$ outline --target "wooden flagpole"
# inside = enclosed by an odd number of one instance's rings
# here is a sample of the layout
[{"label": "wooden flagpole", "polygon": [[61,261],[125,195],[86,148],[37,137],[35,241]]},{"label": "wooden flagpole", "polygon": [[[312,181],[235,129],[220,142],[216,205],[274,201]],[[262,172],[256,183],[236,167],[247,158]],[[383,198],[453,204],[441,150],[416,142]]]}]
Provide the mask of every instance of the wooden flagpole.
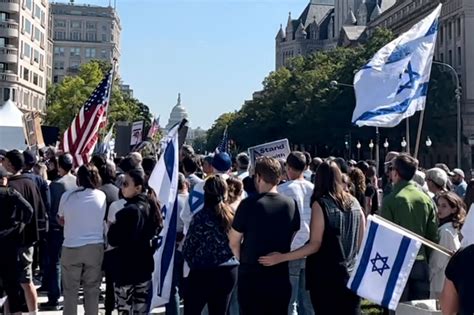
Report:
[{"label": "wooden flagpole", "polygon": [[417,234],[413,233],[413,232],[394,223],[382,217],[377,215],[373,215],[376,219],[381,221],[389,225],[396,227],[396,228],[401,230],[409,235],[413,239],[419,241],[424,245],[445,255],[449,257],[451,257],[454,253],[446,248],[423,237]]}]

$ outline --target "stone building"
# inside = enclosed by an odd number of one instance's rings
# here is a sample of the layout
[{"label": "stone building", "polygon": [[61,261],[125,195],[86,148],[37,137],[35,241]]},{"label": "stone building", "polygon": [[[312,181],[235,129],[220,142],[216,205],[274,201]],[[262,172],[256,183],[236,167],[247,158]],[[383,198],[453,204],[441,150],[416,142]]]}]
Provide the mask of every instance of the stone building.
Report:
[{"label": "stone building", "polygon": [[285,65],[288,59],[300,55],[306,56],[316,51],[332,49],[339,45],[347,45],[359,41],[364,34],[368,24],[395,4],[396,0],[311,0],[297,20],[293,19],[290,12],[285,29],[281,24],[276,37],[276,67],[277,69]]},{"label": "stone building", "polygon": [[52,66],[48,62],[47,54],[48,44],[48,15],[49,5],[47,0],[5,0],[0,2],[0,98],[2,103],[10,98],[15,102],[19,108],[25,112],[45,112],[46,86],[48,79],[47,69]]},{"label": "stone building", "polygon": [[[474,54],[474,37],[469,34],[470,30],[474,31],[474,0],[443,0],[437,44],[434,59],[450,65],[457,71],[462,86],[461,113],[463,125],[462,130],[463,138],[472,138],[474,134],[474,63],[471,58]],[[430,13],[440,2],[439,0],[407,0],[403,1],[397,1],[396,5],[388,9],[370,23],[368,30],[369,34],[375,27],[383,27],[391,29],[396,35],[406,31],[415,23]],[[441,160],[449,165],[459,167],[456,163],[456,150],[454,141],[452,148],[448,148],[443,152],[439,151],[428,164],[436,160]],[[464,145],[463,152],[464,165],[471,165],[466,162],[471,161],[470,148]],[[432,67],[444,67],[439,64]],[[453,90],[453,103],[455,99]]]},{"label": "stone building", "polygon": [[119,17],[116,10],[112,6],[105,7],[86,5],[76,5],[73,2],[69,3],[51,3],[51,9],[53,32],[54,49],[53,62],[53,82],[59,82],[63,79],[65,75],[76,73],[80,65],[94,59],[104,60],[112,63],[115,58],[118,62],[120,58],[120,40],[121,26]]}]

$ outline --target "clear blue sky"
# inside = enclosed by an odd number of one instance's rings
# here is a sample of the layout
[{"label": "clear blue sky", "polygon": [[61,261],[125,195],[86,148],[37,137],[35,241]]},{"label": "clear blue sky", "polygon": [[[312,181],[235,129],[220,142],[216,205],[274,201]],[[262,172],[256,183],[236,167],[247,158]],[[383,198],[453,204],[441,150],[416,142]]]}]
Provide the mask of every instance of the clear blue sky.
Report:
[{"label": "clear blue sky", "polygon": [[[261,83],[267,74],[274,69],[275,38],[281,22],[285,28],[289,10],[293,18],[297,18],[310,0],[116,0],[122,26],[120,72],[125,82],[133,88],[135,96],[149,106],[154,114],[161,115],[161,124],[165,125],[168,120],[171,108],[175,105],[178,92],[182,92],[182,101],[189,113],[192,127],[209,128],[220,114],[239,109],[245,100],[250,99],[253,92],[261,88]],[[76,0],[76,3],[86,3],[107,6],[110,0]]]}]

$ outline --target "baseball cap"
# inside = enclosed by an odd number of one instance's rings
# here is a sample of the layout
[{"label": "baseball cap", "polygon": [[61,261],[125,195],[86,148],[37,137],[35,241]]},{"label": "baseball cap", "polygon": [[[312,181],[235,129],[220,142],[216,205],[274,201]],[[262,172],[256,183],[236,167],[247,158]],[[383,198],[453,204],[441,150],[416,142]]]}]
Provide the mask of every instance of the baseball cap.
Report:
[{"label": "baseball cap", "polygon": [[456,168],[452,170],[452,172],[454,175],[458,175],[462,177],[463,179],[465,176],[465,175],[464,171],[458,168]]},{"label": "baseball cap", "polygon": [[434,167],[436,168],[429,169],[426,173],[426,180],[434,182],[437,185],[441,187],[446,187],[446,186],[448,182],[448,177],[447,173],[443,169]]},{"label": "baseball cap", "polygon": [[216,169],[219,172],[226,172],[231,168],[232,164],[231,158],[228,154],[224,152],[220,152],[220,153],[215,154],[212,161],[212,167]]}]

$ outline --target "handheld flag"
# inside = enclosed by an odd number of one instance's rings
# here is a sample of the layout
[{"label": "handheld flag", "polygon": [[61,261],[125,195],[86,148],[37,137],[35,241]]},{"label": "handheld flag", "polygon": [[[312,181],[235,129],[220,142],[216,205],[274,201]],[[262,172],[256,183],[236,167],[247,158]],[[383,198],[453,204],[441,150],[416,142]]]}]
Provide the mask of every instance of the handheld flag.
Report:
[{"label": "handheld flag", "polygon": [[229,153],[229,145],[228,132],[227,130],[228,128],[227,125],[224,131],[223,136],[221,141],[215,150],[216,153],[225,152],[225,153]]},{"label": "handheld flag", "polygon": [[64,152],[68,152],[73,156],[75,165],[78,166],[89,162],[90,157],[98,140],[99,129],[105,127],[107,118],[106,116],[110,98],[110,93],[112,86],[113,68],[105,77],[96,88],[90,97],[80,110],[78,114],[74,119],[70,127],[64,133],[61,145]]},{"label": "handheld flag", "polygon": [[157,134],[160,129],[159,123],[160,117],[160,116],[157,118],[153,119],[153,121],[147,136],[147,138],[152,139],[153,139],[156,134]]},{"label": "handheld flag", "polygon": [[440,4],[431,14],[416,24],[408,31],[379,50],[365,67],[361,69],[354,77],[354,82],[356,97],[356,106],[353,113],[352,122],[359,126],[393,127],[399,124],[403,119],[414,115],[416,111],[424,110],[438,29],[438,22],[442,5]]},{"label": "handheld flag", "polygon": [[177,217],[178,213],[177,195],[178,177],[179,169],[178,165],[179,161],[179,148],[178,135],[179,125],[177,125],[170,130],[164,144],[164,149],[162,154],[149,179],[149,185],[153,188],[157,195],[158,199],[162,205],[162,211],[164,218],[164,226],[160,234],[161,245],[154,255],[155,267],[153,277],[153,292],[152,307],[159,306],[168,303],[170,298],[173,272],[173,266],[175,250],[177,229]]},{"label": "handheld flag", "polygon": [[368,220],[367,229],[357,258],[357,262],[354,270],[348,282],[347,287],[360,296],[380,305],[395,311],[403,292],[417,255],[422,243],[404,230],[379,218],[369,215]]}]

